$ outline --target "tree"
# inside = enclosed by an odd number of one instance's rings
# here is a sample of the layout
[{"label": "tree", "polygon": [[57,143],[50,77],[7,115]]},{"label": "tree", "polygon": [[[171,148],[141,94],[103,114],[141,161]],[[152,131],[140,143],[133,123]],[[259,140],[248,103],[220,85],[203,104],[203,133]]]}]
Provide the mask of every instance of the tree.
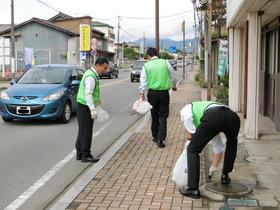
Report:
[{"label": "tree", "polygon": [[159,56],[160,58],[165,59],[171,59],[174,57],[168,54],[170,53],[163,51],[165,52],[161,52]]},{"label": "tree", "polygon": [[124,49],[124,55],[126,58],[133,59],[137,59],[137,54],[135,50],[135,49],[127,47]]}]

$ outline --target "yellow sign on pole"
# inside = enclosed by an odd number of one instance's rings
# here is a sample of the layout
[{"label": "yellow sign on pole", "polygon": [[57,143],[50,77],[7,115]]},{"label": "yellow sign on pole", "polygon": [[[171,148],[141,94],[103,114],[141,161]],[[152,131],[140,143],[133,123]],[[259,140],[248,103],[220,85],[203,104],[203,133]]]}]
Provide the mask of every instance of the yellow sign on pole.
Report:
[{"label": "yellow sign on pole", "polygon": [[80,51],[90,51],[90,25],[84,24],[80,24]]}]

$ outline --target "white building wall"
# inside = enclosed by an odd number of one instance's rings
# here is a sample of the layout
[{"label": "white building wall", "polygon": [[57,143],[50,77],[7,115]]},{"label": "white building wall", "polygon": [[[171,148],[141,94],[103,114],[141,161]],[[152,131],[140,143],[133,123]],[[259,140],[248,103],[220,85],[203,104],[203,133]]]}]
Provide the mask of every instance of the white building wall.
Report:
[{"label": "white building wall", "polygon": [[242,53],[242,30],[238,28],[234,28],[233,31],[234,40],[233,41],[232,65],[233,65],[231,69],[230,68],[232,80],[231,85],[232,85],[231,94],[231,98],[229,98],[229,104],[232,109],[233,110],[237,112],[241,111],[241,77],[242,67],[241,63]]},{"label": "white building wall", "polygon": [[261,42],[260,44],[261,36],[261,19],[257,12],[249,12],[248,15],[249,26],[248,33],[249,38],[248,41],[248,82],[247,111],[247,118],[245,122],[245,134],[247,138],[252,139],[258,139],[259,131],[259,124],[258,126],[259,118],[259,110],[258,112],[259,104],[259,80],[260,64]]},{"label": "white building wall", "polygon": [[242,92],[242,56],[243,54],[242,45],[243,47],[242,29],[238,28],[229,28],[229,91],[229,107],[233,110],[237,112],[241,112],[242,96],[241,98]]},{"label": "white building wall", "polygon": [[5,75],[6,66],[9,65],[10,65],[10,39],[2,37],[0,37],[0,65],[1,75],[4,79]]},{"label": "white building wall", "polygon": [[68,41],[68,45],[67,62],[69,64],[73,64],[80,65],[80,51],[79,47],[80,47],[79,37],[72,37],[74,38],[69,38]]},{"label": "white building wall", "polygon": [[108,27],[92,27],[98,30],[99,31],[103,32],[104,33],[106,38],[108,37]]},{"label": "white building wall", "polygon": [[233,94],[233,83],[234,75],[233,77],[234,61],[233,63],[234,57],[234,28],[229,28],[229,37],[228,35],[229,43],[229,94],[229,107],[232,108],[233,99],[234,101]]}]

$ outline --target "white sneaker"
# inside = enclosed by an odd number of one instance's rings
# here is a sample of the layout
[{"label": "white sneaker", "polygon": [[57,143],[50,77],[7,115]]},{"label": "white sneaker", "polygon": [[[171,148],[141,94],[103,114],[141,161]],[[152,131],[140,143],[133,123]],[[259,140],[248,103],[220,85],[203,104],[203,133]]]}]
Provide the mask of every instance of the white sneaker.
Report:
[{"label": "white sneaker", "polygon": [[211,166],[209,170],[208,178],[210,181],[214,173],[218,172],[218,168],[216,167]]},{"label": "white sneaker", "polygon": [[218,171],[218,167],[215,167],[211,166],[209,170],[209,173],[213,173]]}]

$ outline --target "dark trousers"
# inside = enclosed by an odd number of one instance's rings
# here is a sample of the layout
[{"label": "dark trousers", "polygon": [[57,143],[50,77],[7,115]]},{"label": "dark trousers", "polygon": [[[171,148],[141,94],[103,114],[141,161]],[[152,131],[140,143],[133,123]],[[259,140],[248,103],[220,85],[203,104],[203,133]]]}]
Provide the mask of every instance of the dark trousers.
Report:
[{"label": "dark trousers", "polygon": [[187,149],[188,165],[188,187],[197,189],[199,185],[200,175],[200,157],[199,155],[208,142],[215,136],[222,131],[225,134],[227,139],[226,144],[226,148],[224,158],[223,169],[222,173],[226,175],[233,170],[234,163],[236,156],[238,143],[237,138],[239,132],[240,126],[240,120],[237,114],[226,107],[214,107],[207,110],[201,120],[201,123],[198,127],[196,131],[192,136],[192,140],[190,142]]},{"label": "dark trousers", "polygon": [[93,124],[94,120],[91,119],[91,114],[89,109],[88,106],[78,103],[77,104],[77,113],[78,127],[79,127],[78,131],[78,135],[75,146],[76,146],[76,151],[78,156],[80,156],[87,157],[91,152],[92,134],[93,128]]},{"label": "dark trousers", "polygon": [[169,91],[167,90],[149,90],[147,95],[148,101],[153,107],[151,110],[152,122],[151,129],[153,138],[157,140],[158,141],[165,141],[167,133],[167,118],[169,114],[169,104],[170,100]]}]

